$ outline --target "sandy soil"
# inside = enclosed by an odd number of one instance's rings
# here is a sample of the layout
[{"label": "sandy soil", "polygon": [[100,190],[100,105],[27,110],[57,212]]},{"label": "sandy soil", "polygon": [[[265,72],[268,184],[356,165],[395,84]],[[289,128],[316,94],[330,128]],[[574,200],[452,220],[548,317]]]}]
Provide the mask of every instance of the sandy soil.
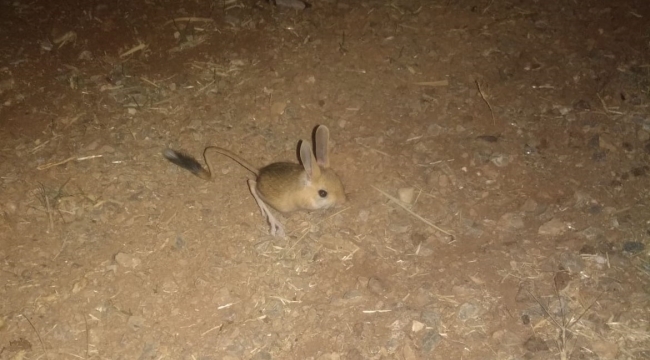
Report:
[{"label": "sandy soil", "polygon": [[[650,13],[648,0],[598,1],[535,1],[315,0],[304,11],[253,0],[199,1],[19,1],[0,2],[0,330],[0,359],[319,359],[650,359]],[[350,201],[340,208],[280,215],[288,237],[272,237],[245,183],[252,175],[229,159],[214,157],[215,181],[206,182],[164,160],[160,152],[169,146],[198,156],[206,145],[224,146],[258,166],[281,160],[296,161],[296,146],[320,123],[330,127],[332,165],[344,183]]]}]

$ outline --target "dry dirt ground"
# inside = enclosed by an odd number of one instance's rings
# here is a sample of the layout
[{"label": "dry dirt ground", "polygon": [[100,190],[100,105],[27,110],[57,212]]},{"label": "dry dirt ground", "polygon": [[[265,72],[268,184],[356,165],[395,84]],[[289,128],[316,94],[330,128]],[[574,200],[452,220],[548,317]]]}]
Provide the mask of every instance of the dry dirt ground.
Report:
[{"label": "dry dirt ground", "polygon": [[[650,4],[647,0],[603,1],[518,1],[316,0],[302,10],[252,0],[178,1],[5,1],[0,6],[0,359],[650,359],[650,24]],[[341,208],[281,215],[288,237],[271,237],[245,182],[252,175],[229,159],[213,156],[216,178],[208,183],[167,162],[160,154],[168,146],[198,155],[207,144],[227,147],[257,165],[295,158],[296,145],[319,123],[330,127],[332,166],[341,176],[350,200]]]}]

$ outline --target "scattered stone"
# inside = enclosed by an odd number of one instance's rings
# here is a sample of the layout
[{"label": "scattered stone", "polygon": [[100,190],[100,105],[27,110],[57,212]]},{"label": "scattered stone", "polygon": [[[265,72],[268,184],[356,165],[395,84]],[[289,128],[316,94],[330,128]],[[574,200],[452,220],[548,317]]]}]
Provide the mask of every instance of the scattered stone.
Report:
[{"label": "scattered stone", "polygon": [[115,261],[121,266],[127,268],[135,268],[141,264],[141,260],[139,258],[131,256],[131,255],[119,252],[116,256],[115,254]]},{"label": "scattered stone", "polygon": [[419,246],[426,241],[427,241],[427,237],[422,233],[418,232],[412,232],[410,238],[411,240],[411,244],[416,247]]},{"label": "scattered stone", "polygon": [[484,150],[480,150],[476,152],[475,151],[471,164],[473,165],[477,164],[482,165],[488,163],[492,154],[490,151]]},{"label": "scattered stone", "polygon": [[477,294],[476,290],[468,286],[458,285],[456,285],[452,287],[452,294],[457,297],[461,298],[466,297],[471,297],[476,295]]},{"label": "scattered stone", "polygon": [[555,288],[559,291],[561,291],[565,289],[568,285],[571,279],[571,275],[566,271],[559,271],[555,273],[554,278]]},{"label": "scattered stone", "polygon": [[402,358],[405,360],[417,360],[418,358],[415,352],[408,342],[403,346],[402,353]]},{"label": "scattered stone", "polygon": [[83,148],[84,151],[92,151],[96,150],[99,145],[99,140],[95,140]]},{"label": "scattered stone", "polygon": [[382,295],[386,293],[387,292],[385,287],[383,283],[378,279],[374,277],[371,277],[368,282],[368,289],[373,293],[377,295]]},{"label": "scattered stone", "polygon": [[506,332],[506,330],[501,329],[496,331],[492,334],[492,339],[499,341],[503,338]]},{"label": "scattered stone", "polygon": [[538,232],[539,235],[548,236],[557,236],[562,234],[566,231],[567,227],[565,223],[558,219],[554,218],[539,227]]},{"label": "scattered stone", "polygon": [[411,226],[407,225],[391,224],[393,223],[389,224],[389,230],[394,233],[399,234],[403,234],[409,231]]},{"label": "scattered stone", "polygon": [[18,208],[16,204],[16,203],[8,201],[9,202],[4,203],[3,209],[6,214],[15,214]]},{"label": "scattered stone", "polygon": [[429,153],[430,151],[430,149],[424,143],[420,142],[414,146],[414,150],[418,153]]},{"label": "scattered stone", "polygon": [[607,153],[604,151],[594,151],[594,153],[592,155],[592,160],[595,162],[601,162],[607,159]]},{"label": "scattered stone", "polygon": [[362,296],[361,290],[353,289],[348,291],[343,294],[342,299],[349,300],[360,299]]},{"label": "scattered stone", "polygon": [[498,222],[497,221],[497,226],[500,231],[511,231],[521,229],[523,229],[525,226],[522,215],[518,213],[507,213],[502,215]]},{"label": "scattered stone", "polygon": [[278,319],[284,315],[284,306],[281,300],[276,300],[278,301],[274,301],[267,303],[267,305],[263,310],[263,314],[267,316],[272,319]]},{"label": "scattered stone", "polygon": [[339,1],[336,2],[337,9],[345,9],[345,10],[350,8],[350,5],[346,3]]},{"label": "scattered stone", "polygon": [[531,336],[530,338],[525,341],[524,346],[526,350],[532,352],[532,353],[549,351],[549,349],[550,349],[548,345],[544,340],[539,337],[535,336]]},{"label": "scattered stone", "polygon": [[479,135],[481,136],[477,136],[476,139],[479,140],[483,141],[487,143],[495,143],[498,141],[499,137],[500,136],[488,135]]},{"label": "scattered stone", "polygon": [[173,247],[176,250],[180,250],[184,248],[185,248],[186,244],[185,240],[183,239],[182,235],[177,235],[179,236],[176,236]]},{"label": "scattered stone", "polygon": [[575,191],[573,196],[575,201],[574,205],[576,208],[580,208],[586,206],[592,202],[593,201],[590,195],[583,191]]},{"label": "scattered stone", "polygon": [[392,336],[386,343],[385,348],[388,353],[395,353],[398,348],[402,340],[399,338]]},{"label": "scattered stone", "polygon": [[582,255],[596,255],[597,253],[595,247],[589,244],[584,244],[579,251],[579,254]]},{"label": "scattered stone", "polygon": [[193,129],[198,130],[202,129],[203,125],[202,126],[202,121],[198,119],[194,119],[192,120],[191,120],[188,126],[189,129]]},{"label": "scattered stone", "polygon": [[414,199],[414,188],[402,188],[398,190],[398,195],[401,202],[408,204],[412,204]]},{"label": "scattered stone", "polygon": [[603,212],[603,207],[597,204],[595,204],[590,206],[589,206],[587,210],[590,215],[597,215]]},{"label": "scattered stone", "polygon": [[442,339],[442,336],[438,332],[430,331],[425,334],[422,338],[420,347],[422,352],[426,354],[431,353]]},{"label": "scattered stone", "polygon": [[425,324],[415,320],[414,319],[412,323],[411,330],[412,332],[416,333],[424,329],[425,328]]},{"label": "scattered stone", "polygon": [[523,154],[526,155],[534,155],[538,153],[538,148],[532,145],[526,144],[524,145]]},{"label": "scattered stone", "polygon": [[439,187],[439,188],[444,189],[449,187],[450,183],[448,176],[447,176],[443,174],[437,177],[437,183]]},{"label": "scattered stone", "polygon": [[341,357],[339,353],[327,353],[329,354],[324,354],[318,357],[317,360],[340,360]]},{"label": "scattered stone", "polygon": [[538,207],[538,203],[533,199],[529,197],[521,207],[521,211],[528,212],[534,212],[536,211]]},{"label": "scattered stone", "polygon": [[591,349],[597,354],[599,359],[603,360],[607,360],[616,359],[619,352],[619,348],[617,344],[613,342],[611,342],[604,340],[595,340],[591,345]]},{"label": "scattered stone", "polygon": [[641,252],[645,249],[645,245],[641,242],[633,241],[628,241],[623,244],[623,252],[628,253],[631,255],[633,255]]},{"label": "scattered stone", "polygon": [[107,265],[105,269],[108,272],[112,272],[113,274],[117,273],[118,267],[118,265],[112,264],[111,265]]},{"label": "scattered stone", "polygon": [[602,256],[599,255],[592,258],[590,259],[593,261],[597,264],[602,266],[603,265],[607,264],[609,261],[608,259]]},{"label": "scattered stone", "polygon": [[604,237],[604,233],[601,229],[594,227],[589,227],[579,232],[579,234],[588,240],[593,241],[598,239]]},{"label": "scattered stone", "polygon": [[298,10],[304,10],[307,6],[307,4],[301,1],[297,0],[275,0],[275,3],[277,6],[286,7]]},{"label": "scattered stone", "polygon": [[579,255],[567,252],[560,254],[559,259],[560,269],[566,270],[571,274],[576,274],[581,272],[584,268],[584,261]]},{"label": "scattered stone", "polygon": [[163,293],[171,294],[175,293],[179,291],[179,287],[177,283],[175,281],[171,280],[167,280],[162,283],[161,288],[161,289]]},{"label": "scattered stone", "polygon": [[127,321],[127,325],[133,330],[136,331],[144,327],[145,323],[145,319],[143,317],[139,316],[130,316]]},{"label": "scattered stone", "polygon": [[82,278],[81,280],[76,282],[73,284],[72,293],[75,294],[79,293],[82,290],[86,287],[88,282],[86,278]]},{"label": "scattered stone", "polygon": [[87,50],[84,50],[79,54],[77,59],[80,60],[93,60],[93,56],[91,51]]},{"label": "scattered stone", "polygon": [[586,111],[591,110],[591,106],[590,104],[587,100],[581,99],[573,103],[573,109],[577,111]]},{"label": "scattered stone", "polygon": [[[236,356],[227,354],[222,357],[221,356],[221,360],[240,360],[240,358]],[[206,359],[208,359],[207,357]]]},{"label": "scattered stone", "polygon": [[[229,25],[233,27],[237,27],[241,25],[241,19],[238,18],[238,17],[230,15],[226,15],[224,18],[224,22]],[[174,33],[174,37],[177,38],[177,33]],[[180,37],[180,33],[178,33],[179,38]]]},{"label": "scattered stone", "polygon": [[500,167],[504,167],[511,163],[513,159],[509,156],[504,154],[493,154],[490,158],[490,162],[492,162],[495,166]]},{"label": "scattered stone", "polygon": [[421,319],[424,323],[426,326],[430,328],[436,332],[438,332],[438,330],[440,322],[440,316],[438,312],[432,309],[425,309],[421,314]]},{"label": "scattered stone", "polygon": [[[468,237],[479,238],[484,234],[484,229],[483,231],[482,226],[483,225],[468,218],[462,218],[463,223],[464,235]],[[447,244],[454,239],[446,239],[444,244]],[[470,213],[471,211],[474,209],[470,209]]]},{"label": "scattered stone", "polygon": [[478,317],[480,312],[480,308],[476,305],[471,303],[465,303],[460,306],[460,307],[458,315],[458,318],[463,321],[476,318]]},{"label": "scattered stone", "polygon": [[502,344],[509,347],[513,347],[515,346],[519,347],[521,343],[521,339],[516,334],[512,332],[507,330],[502,329],[496,331],[492,334],[492,338]]},{"label": "scattered stone", "polygon": [[647,175],[647,174],[650,169],[650,167],[646,166],[639,166],[637,167],[633,167],[630,171],[631,174],[635,177],[639,177]]},{"label": "scattered stone", "polygon": [[359,213],[358,217],[361,222],[367,222],[369,218],[369,211],[367,210],[361,210]]},{"label": "scattered stone", "polygon": [[101,154],[107,154],[105,153],[111,154],[115,152],[115,148],[114,148],[111,146],[107,145],[103,145],[99,150],[98,152]]},{"label": "scattered stone", "polygon": [[[155,342],[146,342],[143,347],[140,355],[137,359],[154,359],[159,358],[158,353],[159,344]],[[160,358],[164,357],[165,356],[160,356]]]},{"label": "scattered stone", "polygon": [[428,125],[427,131],[428,135],[430,135],[435,137],[440,135],[444,129],[439,125],[437,124],[433,124],[429,126]]},{"label": "scattered stone", "polygon": [[276,102],[271,105],[271,113],[274,115],[282,115],[284,112],[287,105],[287,103],[285,102]]},{"label": "scattered stone", "polygon": [[496,169],[491,165],[487,164],[485,165],[480,167],[480,169],[485,177],[489,180],[495,180],[499,178],[499,173],[498,169]]},{"label": "scattered stone", "polygon": [[331,234],[325,234],[318,239],[318,242],[325,248],[332,251],[353,252],[359,250],[358,246],[346,238],[342,238],[342,237]]},{"label": "scattered stone", "polygon": [[251,360],[272,360],[272,355],[268,352],[264,351],[260,351],[253,356],[252,355]]},{"label": "scattered stone", "polygon": [[515,301],[521,303],[526,302],[533,301],[535,300],[533,296],[530,294],[534,294],[536,289],[535,290],[535,285],[533,282],[529,281],[524,281],[526,282],[521,283],[520,288],[519,286],[518,292],[515,298]]},{"label": "scattered stone", "polygon": [[10,79],[7,79],[0,81],[0,95],[1,95],[7,91],[8,91],[14,88],[15,84],[15,80],[12,78],[8,78]]},{"label": "scattered stone", "polygon": [[627,142],[623,142],[622,145],[623,149],[627,152],[632,152],[634,149],[633,145],[630,143],[626,141]]},{"label": "scattered stone", "polygon": [[612,152],[616,152],[619,150],[618,149],[607,136],[603,135],[599,135],[599,142],[598,144],[601,149],[607,150]]}]

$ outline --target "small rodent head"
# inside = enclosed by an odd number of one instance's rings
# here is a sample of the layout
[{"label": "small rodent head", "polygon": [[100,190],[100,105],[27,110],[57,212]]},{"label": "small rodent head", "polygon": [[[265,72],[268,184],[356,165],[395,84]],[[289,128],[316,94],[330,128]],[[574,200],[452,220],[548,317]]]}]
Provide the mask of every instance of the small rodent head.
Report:
[{"label": "small rodent head", "polygon": [[309,192],[308,199],[308,204],[304,204],[306,208],[313,209],[323,209],[342,204],[346,202],[346,197],[343,186],[340,179],[334,171],[329,168],[329,129],[322,125],[317,127],[314,134],[315,148],[313,152],[310,143],[306,141],[302,141],[300,147],[300,157],[305,173],[305,191]]},{"label": "small rodent head", "polygon": [[347,199],[345,193],[342,183],[337,175],[333,170],[325,168],[320,168],[320,176],[312,179],[311,184],[308,185],[309,190],[312,194],[310,197],[312,201],[311,209],[326,209],[331,207],[340,205],[345,203]]}]

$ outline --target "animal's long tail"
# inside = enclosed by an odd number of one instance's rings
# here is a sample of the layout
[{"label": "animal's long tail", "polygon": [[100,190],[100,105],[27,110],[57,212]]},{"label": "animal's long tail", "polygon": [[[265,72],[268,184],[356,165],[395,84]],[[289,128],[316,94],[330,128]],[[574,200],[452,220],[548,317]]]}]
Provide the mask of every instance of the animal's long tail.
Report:
[{"label": "animal's long tail", "polygon": [[226,149],[214,146],[209,146],[205,148],[203,155],[207,168],[206,170],[194,157],[184,153],[170,149],[166,149],[162,152],[164,157],[171,162],[189,171],[200,178],[206,180],[211,180],[212,176],[212,172],[211,167],[206,155],[209,150],[212,150],[233,160],[257,176],[259,175],[259,170],[236,154]]},{"label": "animal's long tail", "polygon": [[211,180],[211,172],[202,167],[202,165],[193,157],[187,154],[170,149],[165,149],[163,152],[163,156],[168,160],[173,163],[189,171],[200,178],[206,180]]}]

